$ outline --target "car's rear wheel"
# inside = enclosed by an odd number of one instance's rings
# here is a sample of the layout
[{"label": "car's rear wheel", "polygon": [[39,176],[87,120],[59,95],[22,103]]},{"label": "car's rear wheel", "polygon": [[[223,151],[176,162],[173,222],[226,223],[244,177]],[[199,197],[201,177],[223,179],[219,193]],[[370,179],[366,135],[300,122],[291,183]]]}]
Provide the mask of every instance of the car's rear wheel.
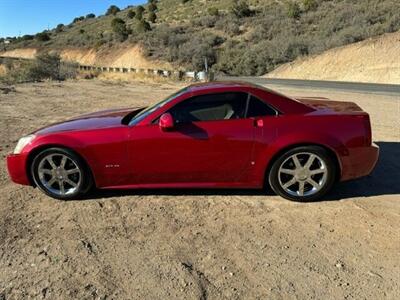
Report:
[{"label": "car's rear wheel", "polygon": [[31,174],[36,185],[46,194],[57,199],[66,200],[77,199],[84,195],[92,186],[92,179],[91,174],[83,160],[76,154],[72,151],[62,148],[50,148],[44,150],[35,156],[31,165]]},{"label": "car's rear wheel", "polygon": [[281,155],[273,164],[269,176],[269,183],[273,190],[279,195],[290,200],[304,202],[318,200],[330,190],[335,181],[336,167],[333,159],[330,155],[324,148],[317,146],[305,146],[292,149]]}]

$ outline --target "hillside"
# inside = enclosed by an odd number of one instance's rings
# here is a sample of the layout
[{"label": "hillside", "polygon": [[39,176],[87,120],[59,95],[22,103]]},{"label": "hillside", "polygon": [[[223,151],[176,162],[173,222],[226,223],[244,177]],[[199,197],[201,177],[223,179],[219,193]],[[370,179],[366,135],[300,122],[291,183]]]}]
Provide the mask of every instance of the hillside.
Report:
[{"label": "hillside", "polygon": [[[301,56],[319,54],[326,50],[356,42],[386,33],[400,30],[400,1],[396,0],[329,0],[251,0],[247,1],[225,0],[152,0],[155,4],[145,5],[143,13],[138,13],[137,7],[129,7],[98,17],[89,14],[85,17],[78,17],[69,25],[62,24],[49,31],[45,31],[34,36],[25,36],[13,40],[11,44],[3,46],[3,50],[11,50],[21,48],[44,50],[48,49],[80,53],[77,57],[83,60],[81,53],[95,53],[97,65],[110,61],[128,63],[132,66],[137,66],[135,55],[131,56],[129,51],[140,52],[141,62],[150,65],[168,65],[202,70],[205,57],[211,67],[217,72],[233,75],[262,75],[285,63],[290,62]],[[115,53],[128,53],[119,61]],[[107,55],[114,56],[110,60]]]},{"label": "hillside", "polygon": [[264,76],[270,78],[301,79],[310,80],[324,80],[347,81],[385,83],[400,84],[400,32],[397,32],[370,39],[357,43],[342,47],[329,50],[319,55],[297,59],[293,62],[285,64]]}]

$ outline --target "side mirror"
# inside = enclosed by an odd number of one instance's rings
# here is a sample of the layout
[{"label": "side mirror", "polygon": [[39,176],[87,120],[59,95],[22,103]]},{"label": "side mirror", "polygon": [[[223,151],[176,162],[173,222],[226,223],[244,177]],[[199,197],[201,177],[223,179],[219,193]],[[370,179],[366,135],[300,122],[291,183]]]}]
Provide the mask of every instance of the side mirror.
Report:
[{"label": "side mirror", "polygon": [[160,117],[159,122],[159,126],[162,131],[166,131],[171,130],[174,128],[174,120],[171,114],[169,113],[165,113]]}]

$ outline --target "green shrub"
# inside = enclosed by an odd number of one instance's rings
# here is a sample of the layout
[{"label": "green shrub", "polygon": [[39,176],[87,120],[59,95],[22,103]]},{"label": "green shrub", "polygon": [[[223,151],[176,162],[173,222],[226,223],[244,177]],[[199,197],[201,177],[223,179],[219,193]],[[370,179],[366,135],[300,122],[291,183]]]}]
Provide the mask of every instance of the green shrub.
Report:
[{"label": "green shrub", "polygon": [[64,24],[58,24],[55,29],[56,33],[59,33],[63,31],[65,27]]},{"label": "green shrub", "polygon": [[212,16],[219,16],[219,12],[218,8],[214,7],[209,7],[208,10],[207,9],[209,15]]},{"label": "green shrub", "polygon": [[305,11],[315,10],[318,6],[318,4],[317,0],[303,0],[303,6]]},{"label": "green shrub", "polygon": [[148,6],[148,8],[147,6],[149,12],[155,12],[157,10],[157,6],[154,2],[150,2]]},{"label": "green shrub", "polygon": [[144,7],[142,6],[138,6],[136,9],[136,13],[135,18],[140,21],[141,20],[143,19]]},{"label": "green shrub", "polygon": [[137,32],[142,33],[146,32],[151,30],[151,27],[149,23],[143,19],[141,20],[137,23],[136,28]]},{"label": "green shrub", "polygon": [[107,17],[109,15],[113,15],[115,16],[119,11],[120,13],[120,9],[119,7],[115,5],[111,5],[107,10],[106,13]]},{"label": "green shrub", "polygon": [[82,16],[74,18],[73,23],[76,23],[85,19],[85,17]]},{"label": "green shrub", "polygon": [[114,18],[111,23],[111,26],[113,31],[117,36],[118,40],[121,41],[121,42],[126,40],[129,34],[129,30],[127,29],[126,24],[121,18]]},{"label": "green shrub", "polygon": [[156,13],[152,11],[151,13],[150,11],[148,18],[149,22],[154,23],[155,23],[155,22],[157,18],[157,17]]},{"label": "green shrub", "polygon": [[37,56],[34,62],[29,69],[29,75],[30,79],[34,81],[38,81],[43,79],[47,79],[60,80],[60,69],[61,59],[59,55],[57,54],[44,53]]},{"label": "green shrub", "polygon": [[96,15],[92,13],[86,15],[86,19],[91,19],[96,17]]},{"label": "green shrub", "polygon": [[238,1],[235,1],[235,2],[231,8],[231,12],[237,17],[240,18],[252,16],[254,13],[250,8],[246,1],[242,0]]},{"label": "green shrub", "polygon": [[297,2],[291,1],[287,3],[287,16],[291,18],[295,18],[295,19],[299,18],[301,14],[301,10],[300,6]]},{"label": "green shrub", "polygon": [[49,34],[46,32],[42,32],[37,34],[36,34],[35,38],[39,41],[42,42],[49,41],[51,39]]},{"label": "green shrub", "polygon": [[21,38],[21,40],[26,41],[35,39],[34,38],[34,36],[32,35],[23,35]]},{"label": "green shrub", "polygon": [[127,15],[129,19],[133,19],[135,17],[136,13],[134,10],[130,9],[127,14]]}]

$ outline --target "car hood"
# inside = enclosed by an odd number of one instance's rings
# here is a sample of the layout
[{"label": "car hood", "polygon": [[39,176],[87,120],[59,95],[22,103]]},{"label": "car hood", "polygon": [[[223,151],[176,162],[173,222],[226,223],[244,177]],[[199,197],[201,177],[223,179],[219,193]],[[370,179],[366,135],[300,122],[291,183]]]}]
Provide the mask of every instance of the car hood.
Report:
[{"label": "car hood", "polygon": [[101,111],[83,115],[67,120],[63,122],[56,123],[42,128],[33,133],[38,135],[42,135],[52,133],[70,131],[86,130],[106,128],[114,127],[122,125],[122,119],[129,114],[133,113],[136,111],[140,112],[140,108],[136,107],[134,108],[114,109]]}]

